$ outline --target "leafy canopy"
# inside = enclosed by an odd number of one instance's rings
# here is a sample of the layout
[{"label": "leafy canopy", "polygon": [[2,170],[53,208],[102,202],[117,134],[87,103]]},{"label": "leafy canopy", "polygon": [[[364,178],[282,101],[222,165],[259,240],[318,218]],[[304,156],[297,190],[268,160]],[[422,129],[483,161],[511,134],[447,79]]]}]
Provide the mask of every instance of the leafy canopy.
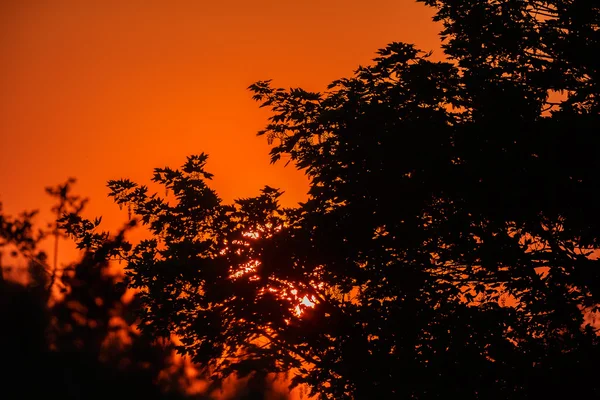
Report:
[{"label": "leafy canopy", "polygon": [[[304,383],[324,398],[439,398],[450,392],[468,398],[532,398],[600,394],[591,361],[598,355],[597,328],[589,321],[598,308],[600,220],[595,193],[599,192],[598,64],[600,8],[595,1],[426,0],[444,26],[441,36],[448,61],[438,62],[409,44],[393,43],[379,51],[372,66],[359,68],[352,77],[334,81],[324,93],[274,88],[267,80],[249,86],[257,102],[273,111],[264,134],[270,142],[273,163],[285,155],[310,178],[309,200],[289,209],[279,206],[280,191],[266,186],[258,196],[225,204],[210,187],[205,154],[190,157],[181,170],[156,169],[153,181],[166,187],[167,195],[150,194],[147,187],[127,180],[110,181],[111,196],[146,224],[153,238],[114,251],[126,261],[131,287],[140,290],[145,307],[142,330],[154,335],[177,334],[183,343],[178,350],[205,364],[216,378],[254,372],[294,372],[293,385]],[[65,219],[66,230],[78,237],[81,245],[94,247],[105,238],[94,223],[73,217]]]}]

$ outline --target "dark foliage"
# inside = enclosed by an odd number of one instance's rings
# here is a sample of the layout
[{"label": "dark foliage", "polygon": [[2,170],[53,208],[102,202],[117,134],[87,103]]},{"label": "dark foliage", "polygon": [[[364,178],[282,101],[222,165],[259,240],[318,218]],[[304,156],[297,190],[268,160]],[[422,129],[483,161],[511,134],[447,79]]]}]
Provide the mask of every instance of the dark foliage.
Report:
[{"label": "dark foliage", "polygon": [[[0,275],[0,350],[3,362],[1,399],[42,399],[46,398],[75,399],[184,399],[184,388],[177,382],[170,384],[159,378],[162,371],[170,367],[171,348],[159,345],[150,339],[141,337],[134,329],[136,302],[123,302],[125,287],[118,285],[119,277],[108,273],[108,260],[103,254],[109,249],[120,244],[124,232],[105,242],[103,248],[93,254],[88,253],[78,262],[63,268],[47,265],[47,255],[40,249],[40,241],[49,235],[58,234],[51,224],[47,230],[38,230],[33,220],[35,213],[23,213],[15,219],[0,213],[0,250],[11,250],[10,259],[5,258]],[[80,213],[86,202],[70,193],[74,180],[63,185],[48,189],[48,193],[57,199],[55,210]],[[23,263],[29,267],[22,276],[28,278],[29,283],[17,283],[5,278],[3,274]],[[176,381],[178,374],[172,374],[171,379]]]},{"label": "dark foliage", "polygon": [[[209,186],[205,155],[190,157],[181,170],[157,169],[153,181],[166,187],[166,197],[148,193],[148,188],[124,179],[108,183],[116,203],[126,206],[150,229],[153,239],[112,249],[111,255],[125,259],[131,287],[139,289],[144,308],[142,330],[154,336],[175,333],[182,338],[181,352],[209,366],[216,379],[236,374],[295,371],[294,384],[304,383],[324,398],[447,398],[514,399],[599,397],[600,386],[594,376],[599,352],[597,328],[588,321],[597,312],[600,276],[599,254],[600,222],[597,197],[600,188],[598,68],[600,5],[596,1],[426,0],[444,26],[442,37],[448,62],[435,62],[411,45],[395,42],[380,51],[372,66],[359,68],[353,77],[333,82],[324,94],[273,88],[267,80],[250,86],[256,100],[274,112],[264,134],[272,145],[272,161],[286,155],[311,178],[309,200],[293,209],[282,208],[277,200],[281,192],[266,186],[259,196],[224,204]],[[102,247],[107,235],[96,231],[97,224],[72,215],[63,220],[67,231],[78,238],[81,246],[94,250]]]}]

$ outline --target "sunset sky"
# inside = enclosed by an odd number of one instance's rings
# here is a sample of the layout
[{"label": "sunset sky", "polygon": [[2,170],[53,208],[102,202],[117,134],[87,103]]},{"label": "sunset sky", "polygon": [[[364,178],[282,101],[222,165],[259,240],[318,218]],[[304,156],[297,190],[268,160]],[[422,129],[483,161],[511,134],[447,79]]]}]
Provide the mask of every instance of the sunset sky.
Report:
[{"label": "sunset sky", "polygon": [[306,180],[291,166],[270,165],[266,140],[255,135],[265,125],[269,111],[259,108],[246,88],[256,80],[273,79],[276,86],[322,90],[331,80],[350,75],[359,64],[368,64],[377,50],[393,40],[415,43],[422,49],[440,52],[437,34],[439,27],[431,22],[431,10],[411,0],[200,1],[46,0],[1,1],[0,6],[0,199],[7,213],[50,206],[43,187],[58,184],[70,176],[78,178],[77,192],[91,198],[87,216],[104,215],[109,227],[114,227],[125,217],[107,197],[106,180],[126,177],[147,184],[155,166],[180,166],[189,154],[209,152],[209,170],[215,174],[214,187],[225,200],[256,194],[264,183],[286,191],[284,201],[288,206],[305,198]]},{"label": "sunset sky", "polygon": [[[307,199],[308,179],[285,158],[271,165],[267,138],[256,136],[269,122],[271,111],[253,100],[249,85],[271,79],[273,87],[321,92],[334,80],[351,76],[391,42],[408,42],[444,61],[434,9],[412,0],[0,0],[0,218],[38,209],[37,226],[48,233],[33,250],[14,226],[2,219],[0,229],[0,338],[8,369],[0,398],[36,398],[31,392],[79,399],[111,392],[112,400],[203,393],[217,399],[255,398],[301,400],[311,393],[329,398],[432,397],[452,390],[463,397],[565,393],[593,399],[594,354],[600,353],[600,315],[597,302],[600,227],[593,215],[598,164],[576,144],[590,142],[598,89],[591,49],[598,47],[598,8],[524,3],[482,1],[475,9],[458,0],[438,5],[455,42],[457,71],[424,67],[398,71],[415,85],[387,87],[357,123],[345,123],[363,104],[327,121],[356,138],[342,138],[322,171],[344,170],[339,177],[324,176],[324,188],[314,207],[298,207],[298,213],[271,213],[268,205],[244,202],[239,213],[203,213],[193,201],[181,201],[190,211],[168,216],[161,204],[148,204],[147,218],[156,223],[126,232],[125,241],[104,242],[72,219],[59,231],[46,189],[76,178],[74,193],[89,199],[83,218],[102,217],[101,230],[116,234],[138,210],[120,208],[108,195],[107,181],[129,178],[174,203],[177,194],[151,182],[155,168],[181,168],[189,155],[209,154],[207,170],[215,176],[210,185],[225,202],[259,195],[265,185],[283,190],[282,205],[292,207]],[[404,138],[427,126],[447,128],[421,142],[400,143],[389,131]],[[382,140],[366,143],[363,126],[371,121]],[[398,175],[404,174],[401,197],[389,195]],[[441,77],[437,86],[421,77],[432,70]],[[415,151],[405,164],[389,156]],[[364,144],[377,150],[368,156],[356,147]],[[471,66],[458,63],[474,54],[479,58]],[[82,252],[67,232],[93,251]],[[212,391],[220,376],[228,376],[219,391]],[[388,122],[408,114],[406,124]],[[499,71],[495,80],[480,72]],[[549,138],[538,145],[536,135]],[[517,93],[526,100],[512,102]]]}]

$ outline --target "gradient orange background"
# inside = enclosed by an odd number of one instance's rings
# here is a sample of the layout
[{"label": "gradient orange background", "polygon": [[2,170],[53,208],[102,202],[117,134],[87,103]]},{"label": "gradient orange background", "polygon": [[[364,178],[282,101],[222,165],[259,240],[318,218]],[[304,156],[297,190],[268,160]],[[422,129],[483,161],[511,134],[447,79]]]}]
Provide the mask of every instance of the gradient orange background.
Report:
[{"label": "gradient orange background", "polygon": [[[270,165],[266,140],[255,135],[266,123],[269,113],[252,101],[247,86],[258,80],[273,78],[274,85],[322,91],[331,80],[350,75],[359,64],[368,64],[377,50],[393,40],[415,43],[421,48],[440,52],[436,26],[431,22],[432,10],[411,0],[325,0],[233,1],[171,0],[157,1],[109,0],[0,0],[0,201],[10,215],[25,209],[43,209],[41,220],[51,221],[50,200],[43,187],[62,183],[69,175],[77,178],[76,192],[92,198],[86,216],[103,215],[105,228],[114,229],[128,216],[107,198],[106,180],[126,177],[147,184],[155,166],[180,166],[188,154],[210,153],[209,170],[215,174],[214,187],[226,202],[238,197],[255,195],[264,184],[284,189],[284,204],[292,205],[306,197],[307,181],[293,166]],[[62,261],[75,256],[74,247],[63,242],[59,253]]]},{"label": "gradient orange background", "polygon": [[109,229],[117,226],[127,217],[107,197],[106,180],[127,177],[146,184],[155,166],[181,166],[187,154],[210,153],[209,170],[215,174],[214,187],[225,200],[256,194],[264,184],[284,189],[284,203],[291,206],[306,196],[306,179],[291,166],[269,165],[267,141],[254,135],[267,123],[268,111],[257,107],[246,87],[255,81],[272,78],[276,86],[323,90],[331,80],[350,75],[359,64],[368,64],[377,50],[393,40],[415,43],[423,49],[440,53],[437,33],[440,28],[431,22],[432,10],[411,0],[200,1],[52,0],[18,0],[0,2],[0,198],[6,212],[15,213],[23,209],[48,208],[49,200],[42,188],[56,184],[71,176],[78,178],[77,192],[92,199],[86,216],[104,215]]}]

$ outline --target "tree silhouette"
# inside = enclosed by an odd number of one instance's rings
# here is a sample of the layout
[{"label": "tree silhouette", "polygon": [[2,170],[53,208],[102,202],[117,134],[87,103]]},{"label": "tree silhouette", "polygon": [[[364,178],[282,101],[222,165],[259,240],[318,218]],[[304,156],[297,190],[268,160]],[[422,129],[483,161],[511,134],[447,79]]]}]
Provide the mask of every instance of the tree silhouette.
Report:
[{"label": "tree silhouette", "polygon": [[[48,257],[42,249],[42,240],[50,235],[56,237],[60,234],[54,224],[40,230],[34,220],[36,212],[25,212],[14,218],[0,212],[0,250],[10,250],[12,261],[0,266],[0,350],[2,355],[3,373],[1,378],[3,399],[31,398],[100,399],[108,398],[129,399],[139,396],[148,399],[185,399],[185,388],[176,381],[179,377],[177,373],[171,372],[161,380],[161,372],[171,367],[172,347],[160,345],[150,338],[142,337],[134,330],[135,316],[133,311],[140,303],[123,301],[124,285],[118,286],[120,277],[108,272],[108,258],[103,255],[112,247],[120,245],[126,230],[104,242],[104,247],[93,254],[87,252],[81,259],[62,268],[58,266],[55,254],[53,266],[47,264]],[[58,203],[52,211],[81,213],[86,201],[72,194],[73,179],[69,179],[66,183],[46,190]],[[19,259],[25,262],[27,283],[18,283],[3,274],[19,263]],[[170,385],[169,379],[177,383]]]},{"label": "tree silhouette", "polygon": [[[380,51],[372,66],[358,68],[354,76],[334,81],[324,93],[273,88],[267,80],[250,86],[256,100],[274,112],[265,131],[273,163],[285,155],[310,178],[309,200],[292,209],[279,206],[280,191],[266,186],[258,196],[225,204],[210,187],[205,155],[191,156],[181,169],[156,168],[153,181],[166,187],[166,196],[150,194],[147,187],[125,180],[108,182],[116,203],[126,207],[149,228],[153,238],[113,249],[111,255],[126,260],[130,286],[141,291],[143,331],[157,336],[179,335],[181,352],[206,365],[217,381],[229,375],[294,371],[292,386],[302,383],[324,398],[446,398],[515,399],[600,396],[600,386],[594,376],[599,349],[597,327],[590,322],[598,310],[600,217],[596,210],[600,185],[598,93],[599,5],[592,1],[426,0],[445,27],[441,34],[448,61],[436,62],[410,44],[392,43]],[[98,224],[73,215],[64,218],[63,225],[86,249],[99,249],[108,236],[97,229]]]}]

